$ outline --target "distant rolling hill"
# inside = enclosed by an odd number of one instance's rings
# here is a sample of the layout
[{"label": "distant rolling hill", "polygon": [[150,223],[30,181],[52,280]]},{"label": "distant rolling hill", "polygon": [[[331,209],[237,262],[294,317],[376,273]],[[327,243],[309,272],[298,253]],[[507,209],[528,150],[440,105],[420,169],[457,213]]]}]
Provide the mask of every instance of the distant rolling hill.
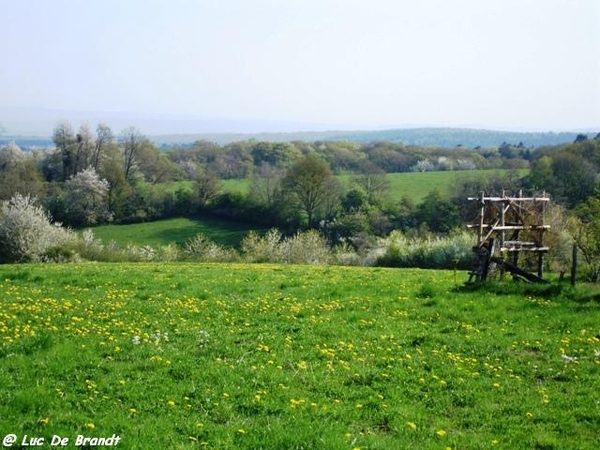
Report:
[{"label": "distant rolling hill", "polygon": [[51,137],[55,126],[61,120],[68,120],[76,131],[85,122],[94,130],[98,123],[104,123],[111,127],[116,137],[125,128],[133,126],[160,145],[188,144],[198,140],[206,140],[221,144],[252,139],[259,141],[302,141],[306,142],[325,141],[352,141],[362,143],[377,141],[399,142],[409,145],[444,147],[498,147],[504,142],[517,145],[522,142],[526,147],[535,147],[573,142],[578,133],[584,133],[593,138],[600,130],[573,130],[569,132],[517,132],[467,128],[418,127],[406,125],[388,129],[363,129],[353,130],[346,125],[305,122],[301,123],[272,120],[259,120],[244,118],[220,118],[196,116],[97,111],[85,111],[33,108],[13,108],[0,106],[0,144],[13,141],[24,147],[42,147],[52,145]]},{"label": "distant rolling hill", "polygon": [[[536,147],[548,145],[557,145],[573,142],[579,132],[514,132],[457,128],[411,128],[409,129],[396,129],[372,131],[335,131],[313,132],[236,134],[226,133],[218,133],[167,135],[155,136],[151,138],[159,145],[166,145],[185,144],[200,140],[206,140],[223,145],[233,142],[252,139],[259,141],[281,142],[300,141],[310,142],[321,141],[350,141],[364,143],[383,141],[399,142],[409,145],[440,147],[455,147],[460,145],[471,148],[479,147],[498,147],[504,142],[516,145],[520,143],[527,147]],[[589,132],[590,138],[596,134]]]},{"label": "distant rolling hill", "polygon": [[[573,142],[579,132],[516,132],[475,129],[451,128],[412,128],[410,129],[396,129],[372,131],[333,131],[258,133],[210,133],[147,135],[150,139],[158,145],[166,148],[177,145],[189,145],[196,141],[204,140],[224,145],[234,142],[251,140],[273,142],[284,142],[301,141],[305,142],[328,141],[349,141],[363,144],[380,141],[386,141],[426,147],[453,147],[462,146],[470,148],[483,147],[498,147],[504,142],[515,145],[521,143],[526,147],[535,147],[564,144]],[[51,137],[47,136],[0,135],[0,145],[5,145],[9,142],[14,142],[23,148],[42,147],[54,146]],[[591,138],[595,137],[597,132],[592,131],[585,133]]]}]

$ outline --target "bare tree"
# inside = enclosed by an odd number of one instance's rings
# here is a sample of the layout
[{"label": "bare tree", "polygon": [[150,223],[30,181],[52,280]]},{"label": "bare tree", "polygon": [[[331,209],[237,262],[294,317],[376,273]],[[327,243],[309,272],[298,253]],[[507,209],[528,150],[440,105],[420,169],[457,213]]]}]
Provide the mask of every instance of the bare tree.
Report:
[{"label": "bare tree", "polygon": [[382,201],[389,189],[389,183],[385,172],[380,168],[371,162],[366,160],[360,167],[360,174],[356,179],[356,183],[365,193],[370,204],[375,204]]},{"label": "bare tree", "polygon": [[216,176],[209,174],[201,173],[198,177],[195,184],[198,203],[200,208],[204,208],[213,200],[218,196],[222,189],[220,180]]},{"label": "bare tree", "polygon": [[281,185],[281,181],[285,175],[285,171],[283,169],[274,167],[267,163],[265,163],[257,168],[251,179],[251,197],[256,200],[259,204],[266,206],[267,208],[271,208],[275,205]]},{"label": "bare tree", "polygon": [[61,121],[55,126],[53,133],[53,140],[62,163],[62,176],[64,180],[76,173],[76,146],[75,148],[76,140],[70,121]]},{"label": "bare tree", "polygon": [[96,134],[96,139],[90,163],[96,172],[99,168],[102,156],[107,146],[111,144],[113,140],[113,136],[111,128],[105,124],[101,123],[97,125]]},{"label": "bare tree", "polygon": [[124,161],[124,173],[126,179],[131,179],[132,171],[136,162],[136,159],[145,138],[135,127],[129,127],[121,132],[121,136],[119,140],[120,148],[122,152]]},{"label": "bare tree", "polygon": [[75,174],[85,169],[90,165],[93,152],[95,145],[95,137],[88,124],[82,124],[76,136],[77,148],[75,158]]}]

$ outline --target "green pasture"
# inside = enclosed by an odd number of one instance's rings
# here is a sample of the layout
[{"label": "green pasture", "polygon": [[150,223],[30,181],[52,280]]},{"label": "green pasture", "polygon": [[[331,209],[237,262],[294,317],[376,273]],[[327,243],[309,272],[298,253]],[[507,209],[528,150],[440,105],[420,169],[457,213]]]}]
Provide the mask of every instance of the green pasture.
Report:
[{"label": "green pasture", "polygon": [[251,224],[225,220],[209,217],[197,217],[195,218],[174,218],[151,222],[121,225],[105,225],[92,228],[94,235],[105,243],[113,241],[122,246],[129,244],[140,245],[160,246],[170,243],[183,244],[197,234],[202,233],[216,243],[236,248],[249,231],[254,229]]},{"label": "green pasture", "polygon": [[567,286],[489,285],[488,289],[459,289],[467,274],[460,272],[334,267],[231,264],[89,264],[0,265],[0,435],[45,437],[47,443],[54,435],[70,438],[70,449],[78,435],[90,438],[119,436],[122,449],[408,449],[597,449],[600,422],[600,304],[597,289],[582,285],[576,292]]},{"label": "green pasture", "polygon": [[[417,204],[423,200],[431,191],[438,190],[441,194],[453,195],[459,183],[465,180],[485,178],[508,175],[510,171],[502,169],[494,170],[449,171],[429,172],[416,172],[390,173],[386,175],[389,185],[389,195],[392,200],[400,201],[404,196]],[[247,194],[250,187],[250,180],[231,179],[222,181],[225,191]],[[346,174],[337,176],[338,180],[346,187],[350,187],[355,175]],[[515,172],[515,176],[519,177],[525,176],[528,170],[520,170]],[[478,193],[466,193],[466,195],[475,195]]]},{"label": "green pasture", "polygon": [[[393,199],[398,200],[406,197],[412,200],[416,204],[420,203],[428,194],[436,190],[443,195],[450,196],[456,194],[457,190],[461,183],[467,180],[484,179],[499,176],[504,176],[508,174],[509,170],[473,170],[470,171],[417,172],[389,174],[390,191]],[[515,176],[524,176],[527,171],[522,170],[515,173]],[[477,195],[477,193],[465,193],[465,196],[473,195]]]},{"label": "green pasture", "polygon": [[[392,173],[386,175],[389,185],[389,197],[395,201],[399,201],[403,198],[407,198],[416,204],[420,203],[428,194],[436,190],[443,195],[448,196],[454,195],[457,189],[464,180],[483,179],[499,176],[504,176],[508,175],[510,171],[502,169],[496,170],[443,171],[433,172],[414,172]],[[337,177],[346,186],[350,186],[355,175],[342,175]],[[528,170],[515,171],[515,176],[524,176]],[[465,195],[475,195],[478,193],[465,193]]]}]

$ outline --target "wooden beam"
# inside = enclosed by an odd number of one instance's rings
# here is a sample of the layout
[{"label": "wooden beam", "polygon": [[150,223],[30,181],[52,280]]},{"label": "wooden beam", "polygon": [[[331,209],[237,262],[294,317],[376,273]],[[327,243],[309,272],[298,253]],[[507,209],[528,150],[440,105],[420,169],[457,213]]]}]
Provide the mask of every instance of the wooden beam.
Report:
[{"label": "wooden beam", "polygon": [[549,247],[504,247],[499,249],[500,252],[538,252],[542,253],[547,252],[549,251]]},{"label": "wooden beam", "polygon": [[492,257],[490,261],[494,262],[509,272],[513,274],[523,278],[528,281],[535,283],[547,283],[547,281],[534,274],[528,272],[510,263],[509,263],[498,257]]},{"label": "wooden beam", "polygon": [[551,198],[547,197],[476,197],[478,198],[472,197],[468,197],[468,201],[476,201],[474,200],[480,201],[503,202],[534,202],[538,201],[545,202],[549,202]]}]

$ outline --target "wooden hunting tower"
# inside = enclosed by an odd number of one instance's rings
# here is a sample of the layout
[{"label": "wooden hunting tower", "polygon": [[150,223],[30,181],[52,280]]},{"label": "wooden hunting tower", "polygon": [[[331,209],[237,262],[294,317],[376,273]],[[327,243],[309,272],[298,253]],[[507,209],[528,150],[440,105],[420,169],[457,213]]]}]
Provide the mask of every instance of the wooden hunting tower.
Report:
[{"label": "wooden hunting tower", "polygon": [[[517,195],[512,196],[503,191],[500,196],[486,196],[483,191],[479,197],[470,197],[469,201],[478,202],[478,214],[476,220],[468,226],[477,230],[477,245],[472,248],[475,253],[475,266],[470,274],[469,281],[485,281],[490,275],[491,269],[498,268],[502,274],[507,271],[515,277],[524,279],[531,282],[543,282],[544,256],[549,249],[543,242],[545,232],[551,227],[544,223],[545,212],[550,200],[544,191],[540,196],[525,197],[520,190]],[[525,252],[535,256],[536,273],[532,273],[519,265],[519,255]]]}]

